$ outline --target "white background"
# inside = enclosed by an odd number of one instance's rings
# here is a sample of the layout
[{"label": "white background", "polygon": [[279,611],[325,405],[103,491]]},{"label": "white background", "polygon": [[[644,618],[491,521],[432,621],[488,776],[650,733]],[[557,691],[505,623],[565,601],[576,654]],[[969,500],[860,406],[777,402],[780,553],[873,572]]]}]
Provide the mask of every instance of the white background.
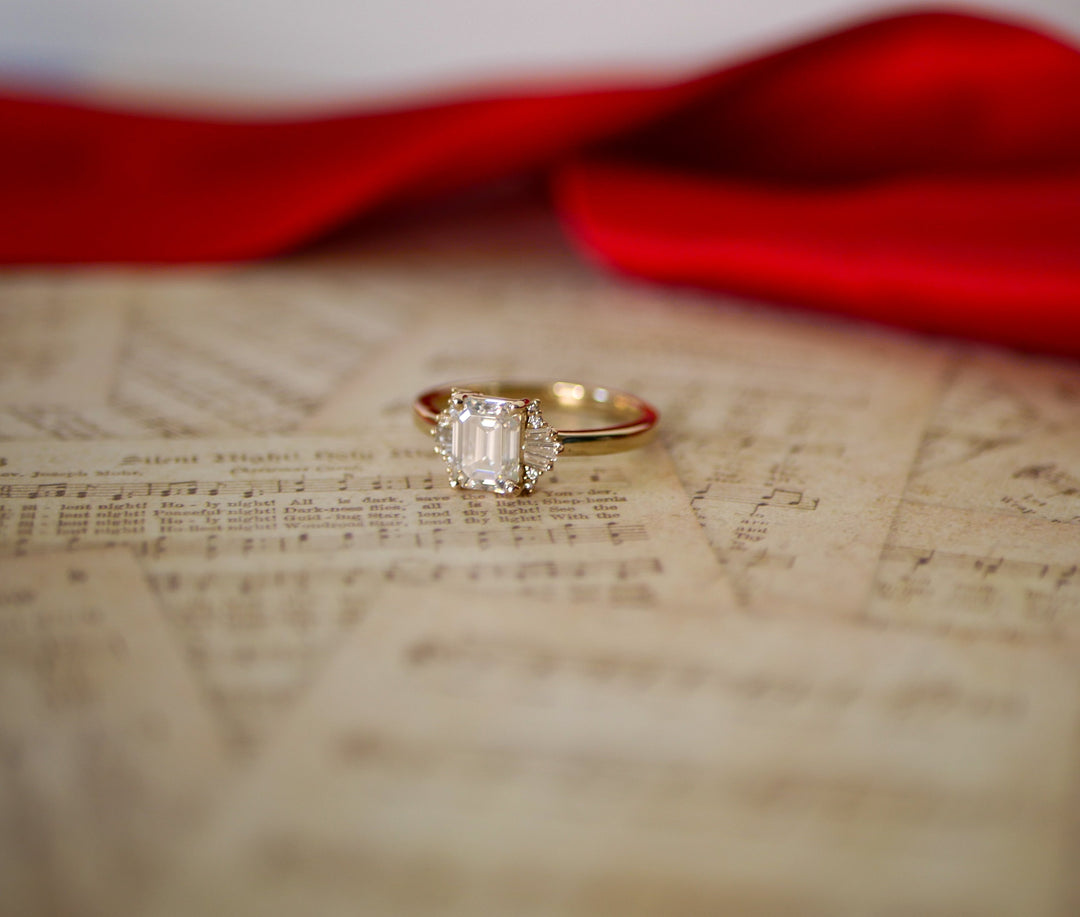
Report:
[{"label": "white background", "polygon": [[[311,108],[345,104],[379,107],[466,93],[588,81],[592,85],[629,79],[686,75],[859,19],[900,9],[895,0],[665,0],[309,0],[0,0],[0,80],[65,92],[183,108]],[[1048,26],[1063,35],[1080,39],[1080,0],[988,0],[980,8]]]}]

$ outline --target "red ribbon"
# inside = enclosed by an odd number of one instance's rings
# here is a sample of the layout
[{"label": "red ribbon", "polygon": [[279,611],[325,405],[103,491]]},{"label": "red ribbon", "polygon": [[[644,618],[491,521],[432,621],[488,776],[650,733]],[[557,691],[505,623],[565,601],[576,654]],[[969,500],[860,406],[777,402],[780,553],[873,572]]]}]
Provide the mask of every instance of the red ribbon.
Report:
[{"label": "red ribbon", "polygon": [[1053,38],[1020,26],[963,15],[925,13],[878,20],[677,86],[481,99],[406,111],[298,121],[249,122],[163,117],[9,96],[0,100],[0,258],[9,262],[167,262],[257,257],[291,248],[357,215],[525,171],[549,169],[564,220],[589,252],[617,268],[648,277],[822,307],[886,322],[1080,356],[1080,53]]}]

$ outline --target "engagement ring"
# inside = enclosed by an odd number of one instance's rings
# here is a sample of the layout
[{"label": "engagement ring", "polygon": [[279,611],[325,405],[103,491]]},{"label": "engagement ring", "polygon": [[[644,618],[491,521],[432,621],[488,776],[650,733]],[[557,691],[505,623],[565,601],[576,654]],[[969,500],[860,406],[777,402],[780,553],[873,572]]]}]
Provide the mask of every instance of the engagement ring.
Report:
[{"label": "engagement ring", "polygon": [[[539,477],[551,468],[558,456],[607,454],[634,448],[649,441],[659,420],[657,410],[635,395],[613,389],[567,382],[529,383],[488,381],[441,387],[420,394],[413,405],[418,425],[435,437],[435,452],[446,460],[451,486],[510,495],[532,492]],[[542,402],[561,428],[555,429],[541,413]]]}]

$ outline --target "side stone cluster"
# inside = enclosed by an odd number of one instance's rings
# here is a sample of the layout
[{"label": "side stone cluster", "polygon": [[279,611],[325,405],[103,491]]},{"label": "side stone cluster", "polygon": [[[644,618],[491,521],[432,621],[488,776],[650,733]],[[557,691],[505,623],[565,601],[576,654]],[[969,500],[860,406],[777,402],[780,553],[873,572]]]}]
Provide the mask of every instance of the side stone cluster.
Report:
[{"label": "side stone cluster", "polygon": [[527,408],[527,424],[522,452],[525,471],[525,492],[531,492],[538,478],[552,467],[563,447],[558,435],[550,425],[546,423],[541,415],[539,401],[529,401]]}]

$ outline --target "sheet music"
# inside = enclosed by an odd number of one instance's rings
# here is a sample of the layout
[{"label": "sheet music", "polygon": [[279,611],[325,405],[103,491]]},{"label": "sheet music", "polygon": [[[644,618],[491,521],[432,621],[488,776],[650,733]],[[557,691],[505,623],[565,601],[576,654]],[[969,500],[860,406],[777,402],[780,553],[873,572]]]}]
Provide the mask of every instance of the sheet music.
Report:
[{"label": "sheet music", "polygon": [[104,441],[96,443],[8,443],[0,446],[0,554],[73,551],[108,545],[129,546],[144,567],[201,683],[235,745],[252,747],[306,686],[342,633],[363,617],[372,587],[386,580],[426,584],[435,603],[463,585],[544,596],[553,601],[580,599],[664,608],[709,590],[717,614],[736,603],[689,511],[686,495],[660,447],[559,463],[532,497],[515,500],[452,491],[445,483],[445,468],[418,430],[382,439],[342,438]]},{"label": "sheet music", "polygon": [[977,633],[996,638],[1075,644],[1080,636],[1080,438],[1074,430],[1080,403],[1072,397],[1078,390],[1075,372],[1059,371],[1057,395],[1027,402],[1010,397],[1006,388],[995,392],[994,409],[968,415],[965,435],[928,436],[925,457],[911,477],[882,559],[867,617],[904,626]]},{"label": "sheet music", "polygon": [[125,283],[89,276],[80,277],[77,296],[71,295],[71,286],[61,279],[35,272],[4,279],[0,286],[0,417],[5,418],[0,435],[32,412],[31,405],[66,404],[71,411],[101,403],[106,398],[119,354],[126,319],[127,293]]},{"label": "sheet music", "polygon": [[[160,780],[132,738],[106,775],[82,754],[76,720],[33,711],[32,680],[60,670],[0,667],[0,728],[23,742],[25,725],[57,763],[34,769],[15,850],[0,874],[38,907],[82,901],[74,913],[124,914],[130,890],[152,886],[161,913],[273,908],[271,889],[291,910],[354,913],[362,900],[378,913],[689,913],[1071,915],[1080,902],[1075,829],[1066,824],[1080,797],[1075,670],[1080,602],[1080,369],[1075,363],[934,340],[601,275],[570,254],[549,220],[492,210],[479,219],[427,220],[364,234],[273,265],[164,271],[9,272],[0,278],[0,568],[3,598],[19,610],[20,582],[46,582],[39,608],[116,607],[116,627],[156,603],[165,624],[103,684],[145,683],[148,705],[166,692],[190,739],[160,768]],[[448,489],[443,464],[412,425],[409,408],[415,393],[429,385],[482,376],[560,376],[625,388],[653,401],[663,412],[659,443],[599,460],[563,458],[530,499],[502,500]],[[78,788],[116,773],[118,799],[160,798],[141,821],[125,801],[97,851]],[[200,787],[214,785],[206,836],[165,829],[143,858],[125,854],[183,796],[198,822]],[[100,692],[95,729],[121,729],[143,688]],[[55,872],[84,854],[97,866],[86,874]],[[71,568],[98,571],[88,587],[64,581]],[[421,664],[403,664],[402,646],[417,646]]]},{"label": "sheet music", "polygon": [[192,913],[285,914],[301,908],[327,914],[791,914],[1061,915],[1074,862],[1070,855],[1080,676],[1067,655],[1029,648],[1007,648],[806,622],[687,616],[668,622],[635,611],[520,604],[511,615],[502,601],[473,597],[452,615],[424,606],[422,591],[388,590],[284,729],[241,791],[224,806],[150,911],[157,917]]},{"label": "sheet music", "polygon": [[216,725],[194,687],[156,601],[129,552],[119,549],[59,557],[0,558],[0,896],[4,913],[29,917],[60,914],[107,915],[131,913],[178,843],[188,836],[227,774],[223,744]]},{"label": "sheet music", "polygon": [[194,269],[143,275],[131,272],[107,274],[17,275],[0,283],[0,327],[4,341],[0,374],[0,439],[78,439],[213,436],[290,431],[387,339],[396,334],[401,319],[409,314],[398,295],[384,292],[377,280],[344,282],[330,269],[313,276],[283,268],[255,268],[241,271]]},{"label": "sheet music", "polygon": [[1006,353],[972,346],[953,355],[948,372],[948,383],[930,420],[913,471],[916,475],[940,468],[953,468],[957,482],[963,481],[963,463],[985,453],[1031,438],[1074,427],[1080,418],[1080,374],[1075,363],[1042,357]]},{"label": "sheet music", "polygon": [[857,334],[846,328],[793,326],[682,296],[584,287],[570,306],[557,302],[563,288],[542,283],[507,293],[506,308],[531,309],[538,315],[525,347],[505,349],[500,321],[465,323],[457,309],[455,321],[410,338],[382,360],[372,364],[306,423],[308,429],[355,430],[368,423],[408,423],[406,394],[453,379],[555,376],[625,388],[653,398],[663,413],[663,435],[704,530],[748,607],[765,611],[784,607],[851,615],[861,610],[868,597],[886,535],[943,379],[946,362],[941,353],[882,335]]}]

